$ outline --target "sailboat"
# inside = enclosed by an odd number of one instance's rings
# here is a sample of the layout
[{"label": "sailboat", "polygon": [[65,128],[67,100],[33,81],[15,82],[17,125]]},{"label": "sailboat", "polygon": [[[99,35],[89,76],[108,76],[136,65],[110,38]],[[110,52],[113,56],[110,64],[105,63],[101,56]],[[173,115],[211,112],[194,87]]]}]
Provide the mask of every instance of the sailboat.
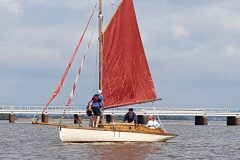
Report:
[{"label": "sailboat", "polygon": [[[157,98],[154,86],[141,40],[134,8],[133,0],[122,0],[105,30],[102,33],[102,22],[103,18],[102,11],[102,0],[99,0],[99,81],[99,88],[102,92],[104,99],[104,108],[106,109],[119,107],[156,101],[162,98]],[[112,122],[113,123],[103,123],[97,128],[69,125],[59,124],[59,136],[63,143],[78,143],[101,142],[163,142],[177,136],[176,134],[168,133],[162,129],[150,129],[140,124]],[[63,77],[51,98],[50,99],[45,108],[46,109],[50,102],[58,93],[66,76],[66,72],[69,68],[65,72]],[[69,102],[66,106],[63,116],[64,116],[75,90],[73,90],[69,99]],[[34,124],[45,124],[35,121]],[[44,109],[42,113],[40,116],[44,113]]]}]

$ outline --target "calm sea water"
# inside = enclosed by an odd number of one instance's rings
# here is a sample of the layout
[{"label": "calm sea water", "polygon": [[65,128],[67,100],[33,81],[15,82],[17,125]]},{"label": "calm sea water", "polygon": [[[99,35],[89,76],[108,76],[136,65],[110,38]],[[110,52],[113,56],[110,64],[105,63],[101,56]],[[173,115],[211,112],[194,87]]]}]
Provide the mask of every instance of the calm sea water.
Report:
[{"label": "calm sea water", "polygon": [[16,121],[18,122],[9,125],[8,121],[0,121],[0,159],[70,159],[130,159],[198,159],[240,159],[240,126],[226,126],[226,122],[216,122],[210,121],[208,126],[195,126],[193,121],[164,121],[163,123],[168,132],[178,134],[178,137],[167,142],[161,143],[107,143],[85,144],[65,144],[61,142],[58,135],[58,131],[55,126],[51,126],[33,125],[29,123]]}]

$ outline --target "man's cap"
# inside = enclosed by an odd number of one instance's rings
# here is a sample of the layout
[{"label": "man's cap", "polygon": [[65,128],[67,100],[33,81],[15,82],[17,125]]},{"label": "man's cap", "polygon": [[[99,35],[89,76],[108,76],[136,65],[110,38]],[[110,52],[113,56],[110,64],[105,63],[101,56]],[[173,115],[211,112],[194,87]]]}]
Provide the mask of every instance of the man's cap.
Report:
[{"label": "man's cap", "polygon": [[132,111],[133,111],[133,108],[130,108],[127,110]]}]

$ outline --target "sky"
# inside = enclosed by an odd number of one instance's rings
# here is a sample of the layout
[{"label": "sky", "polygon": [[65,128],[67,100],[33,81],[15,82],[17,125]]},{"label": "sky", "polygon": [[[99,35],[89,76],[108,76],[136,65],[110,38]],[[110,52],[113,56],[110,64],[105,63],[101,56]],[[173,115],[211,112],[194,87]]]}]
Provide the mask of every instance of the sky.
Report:
[{"label": "sky", "polygon": [[[240,108],[240,49],[239,45],[240,35],[240,1],[234,0],[134,0],[134,4],[141,36],[143,44],[156,90],[157,96],[163,100],[155,103],[156,107],[171,108]],[[67,66],[97,1],[96,0],[0,0],[0,105],[45,105],[51,96],[60,80]],[[88,101],[97,90],[97,69],[96,63],[98,28],[97,8],[94,16],[63,86],[61,92],[50,105],[61,105],[66,103],[71,91],[78,70],[92,33],[94,31],[93,39],[79,79],[72,105],[87,105]],[[121,0],[103,0],[104,29]],[[141,106],[151,106],[151,104],[145,104]]]}]

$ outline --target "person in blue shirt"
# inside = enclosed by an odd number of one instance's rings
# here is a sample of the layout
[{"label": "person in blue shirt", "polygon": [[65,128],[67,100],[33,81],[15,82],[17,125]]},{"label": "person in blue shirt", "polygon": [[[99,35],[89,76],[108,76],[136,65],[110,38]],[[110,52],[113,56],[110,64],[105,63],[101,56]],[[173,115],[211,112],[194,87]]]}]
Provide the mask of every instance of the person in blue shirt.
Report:
[{"label": "person in blue shirt", "polygon": [[100,108],[103,108],[104,111],[103,105],[103,101],[104,101],[102,94],[102,91],[100,90],[98,90],[98,94],[95,94],[92,99],[93,100],[92,109],[93,112],[96,120],[96,124],[95,127],[98,127],[101,114],[101,112]]},{"label": "person in blue shirt", "polygon": [[133,112],[133,108],[129,108],[129,112],[127,113],[126,114],[123,119],[124,123],[126,121],[128,121],[128,123],[137,123],[137,117],[135,113]]}]

